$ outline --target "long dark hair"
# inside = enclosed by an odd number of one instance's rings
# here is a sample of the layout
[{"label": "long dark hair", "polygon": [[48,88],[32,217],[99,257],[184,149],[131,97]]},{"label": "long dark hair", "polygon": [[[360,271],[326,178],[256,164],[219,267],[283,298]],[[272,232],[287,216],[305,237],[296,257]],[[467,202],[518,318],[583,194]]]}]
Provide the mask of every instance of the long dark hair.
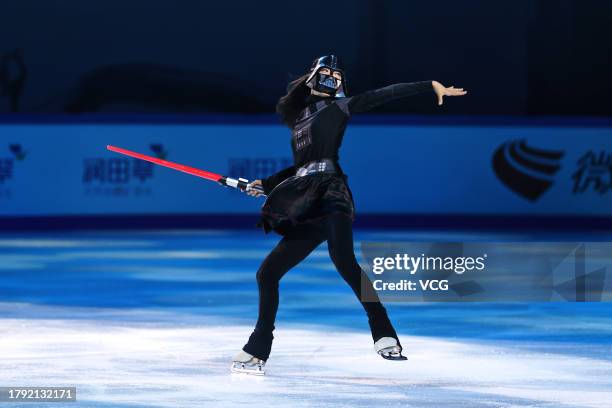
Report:
[{"label": "long dark hair", "polygon": [[280,116],[281,122],[288,126],[289,128],[293,128],[298,115],[306,106],[306,100],[310,93],[310,88],[306,86],[306,80],[310,74],[305,74],[290,82],[287,88],[287,94],[280,98],[276,106],[276,111]]}]

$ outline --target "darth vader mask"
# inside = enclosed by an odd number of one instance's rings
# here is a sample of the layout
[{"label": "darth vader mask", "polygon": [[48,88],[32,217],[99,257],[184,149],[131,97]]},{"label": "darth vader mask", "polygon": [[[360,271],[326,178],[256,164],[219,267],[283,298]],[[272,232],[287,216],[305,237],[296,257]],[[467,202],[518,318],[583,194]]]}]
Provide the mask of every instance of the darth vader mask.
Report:
[{"label": "darth vader mask", "polygon": [[[329,95],[333,97],[342,97],[346,96],[346,84],[345,75],[339,62],[335,55],[328,55],[315,59],[312,65],[309,77],[306,81],[306,85],[315,91]],[[340,74],[340,79],[333,75],[335,71]],[[326,67],[329,73],[322,73]]]}]

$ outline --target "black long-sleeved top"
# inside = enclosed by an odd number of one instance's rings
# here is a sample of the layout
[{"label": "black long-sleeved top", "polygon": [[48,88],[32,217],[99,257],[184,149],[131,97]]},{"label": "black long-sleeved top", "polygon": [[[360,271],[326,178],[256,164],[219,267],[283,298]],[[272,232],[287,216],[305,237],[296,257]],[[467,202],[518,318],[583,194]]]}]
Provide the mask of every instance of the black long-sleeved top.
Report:
[{"label": "black long-sleeved top", "polygon": [[295,175],[296,169],[310,162],[326,158],[331,159],[337,164],[339,159],[338,153],[348,121],[352,114],[367,111],[391,100],[433,90],[432,81],[420,81],[422,82],[401,83],[365,92],[356,96],[337,99],[312,95],[307,99],[307,106],[298,117],[293,128],[291,144],[295,164],[261,181],[266,195],[278,184],[290,176]]}]

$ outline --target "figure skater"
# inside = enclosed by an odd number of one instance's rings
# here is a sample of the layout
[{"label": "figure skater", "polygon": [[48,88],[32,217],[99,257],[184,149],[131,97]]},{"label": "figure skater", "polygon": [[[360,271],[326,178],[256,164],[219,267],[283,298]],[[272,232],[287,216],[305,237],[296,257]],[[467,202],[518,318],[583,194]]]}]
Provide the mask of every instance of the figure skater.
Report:
[{"label": "figure skater", "polygon": [[279,302],[279,280],[292,268],[301,262],[323,241],[327,241],[330,257],[341,276],[349,285],[361,303],[367,315],[376,352],[385,359],[405,360],[399,339],[386,311],[371,284],[361,285],[362,279],[370,282],[354,256],[352,225],[355,213],[352,194],[347,183],[347,178],[339,164],[339,152],[347,122],[353,114],[370,110],[390,100],[433,91],[437,96],[438,105],[442,105],[444,96],[461,96],[467,94],[462,88],[446,87],[436,81],[427,81],[395,84],[350,97],[347,90],[346,76],[334,54],[315,59],[309,72],[288,84],[288,93],[280,98],[276,109],[282,120],[292,131],[291,145],[295,164],[267,178],[253,181],[247,189],[248,194],[255,196],[262,194],[251,187],[261,187],[268,198],[262,207],[259,225],[267,233],[273,230],[283,237],[263,261],[256,275],[259,292],[259,314],[255,328],[245,346],[233,359],[232,372],[237,372],[262,375],[272,347],[274,324]]}]

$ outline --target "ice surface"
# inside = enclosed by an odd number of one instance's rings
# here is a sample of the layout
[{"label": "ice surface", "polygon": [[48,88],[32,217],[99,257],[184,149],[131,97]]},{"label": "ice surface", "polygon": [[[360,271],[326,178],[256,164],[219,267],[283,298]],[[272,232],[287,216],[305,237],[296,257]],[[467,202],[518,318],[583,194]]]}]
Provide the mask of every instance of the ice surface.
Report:
[{"label": "ice surface", "polygon": [[[195,407],[209,406],[232,407],[251,401],[257,406],[319,406],[342,407],[376,406],[455,407],[557,407],[566,406],[607,407],[612,399],[612,362],[552,352],[534,352],[504,344],[445,340],[428,337],[402,335],[409,362],[385,361],[375,354],[368,334],[345,331],[334,332],[325,327],[310,326],[301,330],[290,324],[279,324],[273,354],[268,362],[266,378],[229,374],[230,357],[241,347],[250,333],[251,326],[222,323],[219,319],[193,318],[185,319],[182,314],[164,313],[164,323],[151,323],[146,311],[133,310],[114,314],[113,319],[95,319],[96,314],[109,311],[91,310],[92,318],[66,319],[8,318],[0,320],[2,359],[0,363],[0,381],[4,386],[76,386],[79,403],[65,406],[94,407],[102,406]],[[23,304],[17,305],[25,315],[61,315],[62,311],[52,307],[38,307]]]},{"label": "ice surface", "polygon": [[[612,407],[612,308],[608,305],[545,304],[417,305],[387,305],[409,359],[405,362],[386,361],[375,354],[362,309],[327,260],[325,245],[281,282],[281,300],[274,347],[264,378],[229,374],[231,358],[246,341],[257,314],[257,295],[253,273],[275,240],[242,233],[91,233],[58,237],[42,234],[0,237],[0,386],[76,386],[78,403],[46,404],[52,407],[234,407],[241,406],[298,407]],[[359,234],[357,239],[377,239],[376,235]],[[40,405],[25,403],[26,408]],[[6,407],[21,405],[2,403]]]}]

